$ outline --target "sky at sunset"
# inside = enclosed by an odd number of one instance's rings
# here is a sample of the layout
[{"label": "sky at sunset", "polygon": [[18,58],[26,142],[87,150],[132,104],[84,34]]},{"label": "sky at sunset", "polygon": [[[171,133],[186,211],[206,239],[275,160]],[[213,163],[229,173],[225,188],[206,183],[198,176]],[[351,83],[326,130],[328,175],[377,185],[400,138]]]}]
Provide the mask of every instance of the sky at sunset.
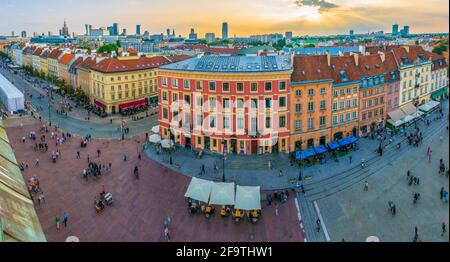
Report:
[{"label": "sky at sunset", "polygon": [[84,33],[84,23],[92,24],[94,28],[110,25],[118,21],[120,28],[126,27],[129,34],[134,33],[136,24],[142,24],[142,32],[147,30],[152,34],[165,32],[166,28],[175,28],[176,34],[186,36],[191,28],[195,28],[200,38],[207,32],[215,32],[217,37],[221,37],[221,23],[226,20],[229,24],[229,35],[244,36],[257,34],[293,31],[295,35],[323,35],[348,33],[349,29],[354,29],[355,33],[383,30],[390,33],[392,23],[398,23],[401,29],[404,25],[410,25],[410,33],[437,32],[449,32],[449,0],[443,0],[219,0],[72,0],[0,0],[0,35],[9,35],[13,31],[18,34],[25,29],[30,36],[34,32],[46,32],[51,31],[56,34],[66,18],[70,32]]}]

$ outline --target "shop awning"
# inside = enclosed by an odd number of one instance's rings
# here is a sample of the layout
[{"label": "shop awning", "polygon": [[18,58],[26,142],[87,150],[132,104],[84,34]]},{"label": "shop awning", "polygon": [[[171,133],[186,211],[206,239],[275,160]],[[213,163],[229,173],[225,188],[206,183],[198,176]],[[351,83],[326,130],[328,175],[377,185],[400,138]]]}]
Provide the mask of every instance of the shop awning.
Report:
[{"label": "shop awning", "polygon": [[240,186],[238,185],[236,189],[235,208],[235,209],[248,210],[261,210],[261,202],[260,187],[258,186],[254,187],[248,186]]},{"label": "shop awning", "polygon": [[191,181],[185,194],[185,198],[186,197],[207,203],[208,203],[211,191],[212,182],[210,181],[197,178],[193,177]]},{"label": "shop awning", "polygon": [[94,101],[96,102],[94,102],[96,106],[102,109],[105,109],[106,107],[104,104],[97,100]]},{"label": "shop awning", "polygon": [[235,203],[235,183],[212,183],[211,187],[211,191],[209,204],[212,205],[234,205]]},{"label": "shop awning", "polygon": [[161,142],[161,136],[157,134],[154,134],[149,137],[149,142],[153,143],[157,143]]},{"label": "shop awning", "polygon": [[316,154],[323,154],[327,152],[327,150],[325,146],[321,145],[320,145],[316,147],[314,147],[314,150]]},{"label": "shop awning", "polygon": [[440,97],[440,96],[445,94],[448,93],[448,87],[443,87],[445,88],[442,88],[431,93],[430,98],[432,99],[436,99]]},{"label": "shop awning", "polygon": [[358,141],[358,138],[357,138],[353,136],[350,136],[346,138],[339,139],[338,142],[341,146],[345,146],[351,144],[352,144]]},{"label": "shop awning", "polygon": [[387,122],[391,124],[392,126],[397,127],[405,123],[401,120],[394,121],[391,119],[390,118]]},{"label": "shop awning", "polygon": [[139,106],[143,106],[147,105],[147,103],[145,99],[141,99],[143,100],[139,100],[126,103],[120,104],[119,107],[121,110],[125,110],[131,108],[137,107]]},{"label": "shop awning", "polygon": [[407,123],[415,119],[415,117],[411,115],[409,115],[407,116],[402,120],[406,123]]},{"label": "shop awning", "polygon": [[161,147],[167,149],[171,148],[172,146],[173,148],[174,142],[171,140],[165,139],[161,141]]},{"label": "shop awning", "polygon": [[154,133],[159,133],[159,129],[160,129],[159,125],[155,125],[157,126],[152,127],[151,131]]},{"label": "shop awning", "polygon": [[416,107],[411,103],[409,103],[405,105],[400,108],[404,113],[406,115],[411,115],[417,111]]},{"label": "shop awning", "polygon": [[296,159],[299,160],[307,159],[308,158],[316,155],[316,154],[313,148],[310,148],[306,149],[302,151],[297,151],[296,154]]},{"label": "shop awning", "polygon": [[393,121],[397,121],[402,119],[407,115],[400,109],[396,109],[396,110],[389,112],[388,115]]},{"label": "shop awning", "polygon": [[433,100],[429,102],[418,107],[419,110],[424,112],[428,112],[440,105],[440,103],[436,101],[433,101]]},{"label": "shop awning", "polygon": [[348,139],[349,140],[351,144],[356,143],[359,139],[358,138],[353,136],[349,136]]},{"label": "shop awning", "polygon": [[327,144],[327,146],[332,150],[334,150],[340,147],[339,143],[335,142],[337,141],[333,141]]}]

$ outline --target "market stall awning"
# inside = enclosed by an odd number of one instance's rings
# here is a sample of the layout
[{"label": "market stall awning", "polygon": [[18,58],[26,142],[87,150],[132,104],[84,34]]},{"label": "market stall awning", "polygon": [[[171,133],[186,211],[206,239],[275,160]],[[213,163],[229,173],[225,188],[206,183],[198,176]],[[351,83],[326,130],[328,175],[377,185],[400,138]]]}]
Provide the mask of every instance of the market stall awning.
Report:
[{"label": "market stall awning", "polygon": [[153,143],[157,143],[161,142],[161,136],[157,134],[154,134],[149,137],[149,142]]},{"label": "market stall awning", "polygon": [[419,110],[424,112],[428,112],[440,105],[440,103],[436,101],[431,100],[431,101],[418,107]]},{"label": "market stall awning", "polygon": [[314,150],[316,154],[323,154],[327,152],[327,150],[325,146],[321,145],[320,145],[316,147],[314,147]]},{"label": "market stall awning", "polygon": [[143,106],[147,104],[146,100],[144,99],[140,100],[139,100],[126,103],[120,104],[119,107],[122,111],[123,110],[139,106]]},{"label": "market stall awning", "polygon": [[358,141],[358,138],[354,137],[355,136],[350,136],[350,137],[339,139],[338,142],[341,146],[345,146],[351,144],[352,144]]},{"label": "market stall awning", "polygon": [[152,127],[151,131],[154,133],[159,133],[159,129],[160,129],[159,125],[155,125],[157,126]]},{"label": "market stall awning", "polygon": [[102,109],[105,109],[106,107],[104,104],[97,100],[94,102],[96,106]]},{"label": "market stall awning", "polygon": [[165,139],[161,141],[161,147],[167,149],[171,148],[172,146],[173,148],[174,142],[171,140]]},{"label": "market stall awning", "polygon": [[409,104],[406,104],[400,108],[404,113],[406,115],[404,116],[411,115],[417,111],[416,107],[411,103],[407,103]]},{"label": "market stall awning", "polygon": [[438,99],[440,96],[445,94],[448,93],[448,87],[443,87],[445,88],[442,88],[431,93],[430,98],[433,99]]},{"label": "market stall awning", "polygon": [[236,189],[235,208],[235,209],[248,210],[260,210],[261,208],[261,202],[260,187],[258,186],[254,187],[250,186],[240,186],[238,185]]},{"label": "market stall awning", "polygon": [[299,160],[307,159],[308,158],[316,155],[316,154],[313,148],[308,148],[308,149],[301,151],[297,151],[296,154],[296,159]]},{"label": "market stall awning", "polygon": [[235,203],[235,184],[234,182],[232,183],[212,183],[211,188],[211,192],[209,204],[212,205],[234,205]]},{"label": "market stall awning", "polygon": [[213,182],[193,177],[191,181],[185,194],[185,198],[186,197],[207,203],[208,203],[211,191],[211,187]]},{"label": "market stall awning", "polygon": [[388,115],[393,121],[397,121],[402,119],[407,115],[400,109],[396,109],[396,110],[389,112]]},{"label": "market stall awning", "polygon": [[348,139],[349,140],[351,144],[356,143],[358,140],[358,138],[353,136],[349,136]]},{"label": "market stall awning", "polygon": [[423,115],[426,114],[420,111],[418,111],[414,113],[411,115],[415,118],[419,118]]},{"label": "market stall awning", "polygon": [[407,123],[415,119],[415,117],[411,115],[407,115],[403,120],[406,124]]},{"label": "market stall awning", "polygon": [[387,122],[391,124],[392,126],[397,127],[403,124],[404,122],[401,120],[394,121],[391,119],[390,118]]},{"label": "market stall awning", "polygon": [[335,141],[333,141],[327,144],[327,146],[332,150],[334,150],[340,147],[340,145]]}]

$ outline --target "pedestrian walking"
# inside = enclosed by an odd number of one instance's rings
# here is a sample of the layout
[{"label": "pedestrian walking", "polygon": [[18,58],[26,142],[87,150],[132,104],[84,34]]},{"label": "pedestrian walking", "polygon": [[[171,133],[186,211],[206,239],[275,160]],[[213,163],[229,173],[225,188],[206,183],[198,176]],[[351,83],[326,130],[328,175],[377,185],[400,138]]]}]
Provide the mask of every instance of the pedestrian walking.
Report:
[{"label": "pedestrian walking", "polygon": [[442,226],[440,227],[442,227],[442,231],[441,236],[445,236],[444,235],[446,232],[446,226],[445,222],[442,222]]},{"label": "pedestrian walking", "polygon": [[272,197],[270,193],[267,197],[267,201],[269,206],[271,206],[272,202]]},{"label": "pedestrian walking", "polygon": [[414,231],[414,238],[413,242],[417,242],[418,238],[418,227],[416,224]]},{"label": "pedestrian walking", "polygon": [[320,232],[321,223],[320,219],[317,219],[316,222],[316,228],[317,232]]},{"label": "pedestrian walking", "polygon": [[170,236],[169,229],[170,228],[166,227],[165,226],[164,231],[165,240],[168,242],[170,241]]},{"label": "pedestrian walking", "polygon": [[441,187],[440,194],[440,200],[443,200],[444,196],[444,191],[445,193],[444,187]]},{"label": "pedestrian walking", "polygon": [[61,217],[58,215],[56,215],[55,217],[56,227],[58,231],[60,227],[60,225]]},{"label": "pedestrian walking", "polygon": [[80,159],[80,151],[77,151],[77,155],[76,158],[79,159]]},{"label": "pedestrian walking", "polygon": [[87,162],[90,163],[90,157],[88,153],[87,158]]},{"label": "pedestrian walking", "polygon": [[299,173],[298,181],[301,182],[302,180],[302,173],[300,168]]},{"label": "pedestrian walking", "polygon": [[40,202],[45,203],[45,196],[43,191],[41,191],[41,192],[38,199],[39,199]]},{"label": "pedestrian walking", "polygon": [[272,168],[272,164],[270,158],[268,161],[268,169],[271,170]]},{"label": "pedestrian walking", "polygon": [[64,212],[63,214],[63,218],[64,226],[67,227],[68,216],[67,212]]},{"label": "pedestrian walking", "polygon": [[279,170],[279,175],[280,177],[284,175],[283,174],[282,170]]},{"label": "pedestrian walking", "polygon": [[110,161],[108,165],[109,167],[109,171],[111,171],[112,163]]},{"label": "pedestrian walking", "polygon": [[419,185],[420,183],[420,176],[417,176],[416,179],[416,184]]},{"label": "pedestrian walking", "polygon": [[275,215],[278,216],[278,212],[279,204],[276,204],[275,211]]},{"label": "pedestrian walking", "polygon": [[411,180],[410,179],[410,170],[408,170],[407,173],[407,181]]},{"label": "pedestrian walking", "polygon": [[126,162],[127,160],[127,155],[125,152],[123,156],[123,161]]},{"label": "pedestrian walking", "polygon": [[172,156],[170,156],[169,161],[170,165],[173,165],[173,161]]},{"label": "pedestrian walking", "polygon": [[365,161],[363,158],[361,161],[361,167],[364,168],[365,166]]},{"label": "pedestrian walking", "polygon": [[99,159],[101,155],[101,153],[100,149],[97,149],[97,155]]},{"label": "pedestrian walking", "polygon": [[35,166],[38,167],[39,165],[39,158],[36,158],[35,161]]},{"label": "pedestrian walking", "polygon": [[140,162],[141,158],[141,153],[139,153],[138,155],[138,159]]},{"label": "pedestrian walking", "polygon": [[365,181],[364,186],[364,191],[368,191],[369,187],[368,181]]},{"label": "pedestrian walking", "polygon": [[352,155],[349,155],[349,164],[353,163],[352,162]]},{"label": "pedestrian walking", "polygon": [[202,163],[201,169],[201,173],[202,175],[206,173],[205,169],[205,165],[203,164]]}]

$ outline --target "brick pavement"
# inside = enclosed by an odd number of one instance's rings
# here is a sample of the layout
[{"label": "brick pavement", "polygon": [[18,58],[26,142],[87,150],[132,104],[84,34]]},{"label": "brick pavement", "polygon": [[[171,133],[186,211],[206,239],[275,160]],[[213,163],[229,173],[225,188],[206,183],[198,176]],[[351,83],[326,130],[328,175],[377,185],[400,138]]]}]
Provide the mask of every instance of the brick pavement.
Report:
[{"label": "brick pavement", "polygon": [[[236,224],[231,218],[223,219],[218,216],[207,219],[202,216],[190,216],[187,211],[187,203],[184,197],[190,179],[164,167],[145,157],[139,162],[137,155],[139,144],[145,138],[136,136],[124,142],[120,141],[94,140],[85,149],[80,149],[80,137],[75,137],[58,147],[61,152],[61,159],[56,163],[51,163],[50,154],[56,147],[53,141],[49,143],[49,153],[34,152],[32,141],[20,142],[21,137],[39,128],[40,124],[8,127],[7,132],[19,163],[25,160],[29,166],[23,173],[26,180],[35,175],[40,179],[40,183],[45,195],[46,203],[40,205],[34,204],[48,241],[64,241],[68,236],[75,235],[83,241],[163,241],[163,220],[168,216],[173,219],[171,230],[173,241],[252,241],[303,241],[303,234],[300,228],[293,196],[287,203],[280,206],[278,216],[275,216],[275,206],[268,207],[263,203],[263,219],[255,225],[245,221]],[[86,182],[82,177],[82,169],[86,167],[88,154],[93,161],[112,162],[112,173],[104,175],[97,180],[90,179]],[[94,207],[94,198],[101,190],[103,184],[107,191],[112,192],[115,202],[112,207],[107,207],[101,214],[96,214]],[[69,215],[68,227],[56,231],[55,214],[62,214],[65,210]],[[135,164],[140,167],[140,179],[136,180],[132,174]],[[122,159],[123,152],[128,153],[129,159],[125,164]],[[40,160],[40,167],[34,167],[34,160],[38,156]],[[100,159],[95,152],[99,147],[102,151]],[[81,151],[81,159],[76,159],[76,150]]]}]

